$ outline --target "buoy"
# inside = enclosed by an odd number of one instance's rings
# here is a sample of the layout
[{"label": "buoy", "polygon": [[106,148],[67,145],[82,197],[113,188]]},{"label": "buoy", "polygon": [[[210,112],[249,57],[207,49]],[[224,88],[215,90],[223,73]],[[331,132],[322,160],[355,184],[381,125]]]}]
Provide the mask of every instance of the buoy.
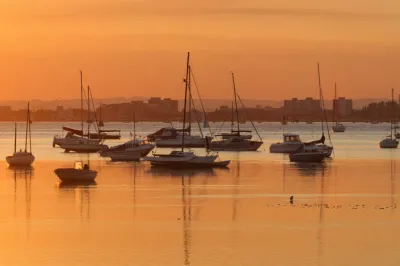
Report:
[{"label": "buoy", "polygon": [[293,204],[294,198],[292,195],[290,198],[290,204]]}]

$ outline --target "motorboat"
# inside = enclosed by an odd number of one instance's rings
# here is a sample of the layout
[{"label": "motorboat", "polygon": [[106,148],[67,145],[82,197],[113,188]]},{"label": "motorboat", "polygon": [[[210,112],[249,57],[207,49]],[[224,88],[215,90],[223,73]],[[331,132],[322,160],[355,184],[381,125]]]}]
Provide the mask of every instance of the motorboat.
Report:
[{"label": "motorboat", "polygon": [[338,133],[342,132],[345,132],[346,128],[343,124],[339,123],[336,123],[336,124],[332,126],[333,133],[334,132]]},{"label": "motorboat", "polygon": [[200,136],[190,134],[190,126],[184,130],[180,130],[170,127],[163,128],[154,133],[147,136],[148,140],[154,142],[157,147],[166,147],[171,148],[180,147],[182,143],[182,138],[184,138],[185,148],[199,148],[204,147],[205,143],[205,139]]},{"label": "motorboat", "polygon": [[83,164],[83,162],[79,161],[74,163],[74,168],[59,168],[55,170],[54,171],[54,172],[62,182],[87,182],[94,181],[94,180],[97,176],[97,171],[90,170],[90,168],[89,164]]},{"label": "motorboat", "polygon": [[269,147],[271,153],[291,153],[297,150],[301,147],[302,147],[303,143],[300,138],[301,137],[297,134],[289,133],[284,133],[283,136],[283,142],[281,143],[282,142],[275,143],[270,145],[270,149]]},{"label": "motorboat", "polygon": [[96,144],[97,143],[92,143],[87,140],[82,140],[72,143],[62,144],[58,145],[67,152],[67,153],[73,151],[71,152],[82,153],[94,153],[99,152],[103,150],[108,149],[108,146],[104,144],[100,143]]},{"label": "motorboat", "polygon": [[220,167],[224,167],[228,166],[230,162],[229,160],[223,161],[216,161],[218,157],[217,155],[213,155],[199,156],[192,152],[177,151],[173,151],[169,154],[155,154],[151,156],[146,157],[142,160],[150,162],[152,166],[168,167],[173,168],[199,168],[206,167],[204,168]]},{"label": "motorboat", "polygon": [[104,149],[99,153],[103,157],[108,157],[112,159],[110,160],[117,161],[136,161],[143,157],[147,156],[155,147],[155,145],[151,144],[144,140],[138,140],[134,139],[120,145]]},{"label": "motorboat", "polygon": [[392,139],[389,135],[388,137],[381,141],[380,142],[379,144],[380,148],[390,148],[394,149],[398,147],[399,141],[397,139],[393,138]]},{"label": "motorboat", "polygon": [[[32,165],[35,159],[35,157],[32,153],[31,132],[31,123],[29,103],[28,102],[27,115],[26,125],[25,144],[25,148],[23,152],[21,148],[20,151],[17,151],[17,123],[15,123],[14,145],[14,151],[13,155],[9,156],[6,157],[6,160],[9,165],[9,166],[20,167],[28,167]],[[29,139],[29,152],[28,149],[28,137]]]}]

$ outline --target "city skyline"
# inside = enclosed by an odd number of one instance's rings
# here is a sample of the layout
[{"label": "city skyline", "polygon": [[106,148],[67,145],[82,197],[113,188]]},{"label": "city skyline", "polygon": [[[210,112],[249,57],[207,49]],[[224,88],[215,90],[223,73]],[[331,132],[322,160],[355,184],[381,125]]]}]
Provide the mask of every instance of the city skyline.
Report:
[{"label": "city skyline", "polygon": [[232,93],[230,72],[235,71],[238,91],[243,98],[285,99],[301,90],[301,95],[317,97],[318,93],[316,62],[321,64],[322,85],[326,98],[332,98],[334,82],[338,83],[338,94],[351,98],[386,98],[391,88],[400,87],[400,81],[395,74],[399,70],[400,46],[400,37],[394,33],[400,24],[400,15],[392,10],[399,10],[400,3],[393,0],[364,2],[360,0],[352,1],[339,0],[334,2],[310,0],[297,3],[287,0],[266,2],[261,0],[211,1],[153,0],[143,1],[103,0],[59,1],[39,0],[32,2],[7,0],[0,4],[0,20],[4,25],[0,57],[4,63],[0,68],[0,85],[2,89],[2,99],[70,99],[79,97],[79,69],[84,71],[84,85],[90,85],[96,98],[134,95],[182,98],[186,54],[189,50],[192,54],[193,69],[203,98],[230,98]]}]

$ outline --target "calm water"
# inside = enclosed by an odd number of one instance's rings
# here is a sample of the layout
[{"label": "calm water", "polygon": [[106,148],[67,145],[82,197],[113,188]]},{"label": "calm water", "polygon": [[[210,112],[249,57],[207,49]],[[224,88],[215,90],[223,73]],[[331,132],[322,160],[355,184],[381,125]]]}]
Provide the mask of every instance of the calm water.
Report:
[{"label": "calm water", "polygon": [[[336,157],[322,165],[299,165],[288,163],[286,156],[268,153],[268,144],[281,139],[282,130],[278,124],[262,124],[259,129],[266,144],[265,150],[251,153],[220,153],[220,157],[233,159],[228,170],[217,169],[206,171],[161,170],[153,169],[146,163],[112,163],[91,154],[92,167],[99,172],[96,184],[68,186],[59,183],[53,171],[56,167],[70,167],[75,160],[86,156],[63,153],[51,147],[52,136],[60,132],[58,123],[35,123],[33,127],[34,152],[37,158],[33,168],[26,170],[9,170],[4,162],[0,160],[0,265],[289,265],[397,265],[400,260],[400,213],[398,208],[399,172],[398,158],[400,150],[382,150],[378,148],[378,141],[387,134],[388,125],[349,124],[348,133],[332,135],[336,150]],[[0,154],[3,158],[12,151],[13,124],[0,124]],[[299,125],[287,126],[286,131],[299,132],[305,140],[319,137],[318,125]],[[153,132],[162,124],[143,123],[137,125],[138,135]],[[132,124],[113,124],[124,129],[123,136],[128,139]],[[293,195],[295,201],[291,205],[288,198]]]}]

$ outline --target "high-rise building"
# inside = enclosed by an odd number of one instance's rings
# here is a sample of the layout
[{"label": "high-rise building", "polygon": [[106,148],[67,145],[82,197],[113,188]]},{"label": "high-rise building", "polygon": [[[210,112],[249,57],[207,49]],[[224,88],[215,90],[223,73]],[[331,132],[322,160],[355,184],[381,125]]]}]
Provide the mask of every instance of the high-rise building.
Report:
[{"label": "high-rise building", "polygon": [[310,97],[307,97],[307,98],[303,100],[299,100],[298,98],[293,98],[290,100],[285,100],[284,103],[284,111],[286,115],[310,115],[321,111],[320,105],[320,101],[314,99]]}]

